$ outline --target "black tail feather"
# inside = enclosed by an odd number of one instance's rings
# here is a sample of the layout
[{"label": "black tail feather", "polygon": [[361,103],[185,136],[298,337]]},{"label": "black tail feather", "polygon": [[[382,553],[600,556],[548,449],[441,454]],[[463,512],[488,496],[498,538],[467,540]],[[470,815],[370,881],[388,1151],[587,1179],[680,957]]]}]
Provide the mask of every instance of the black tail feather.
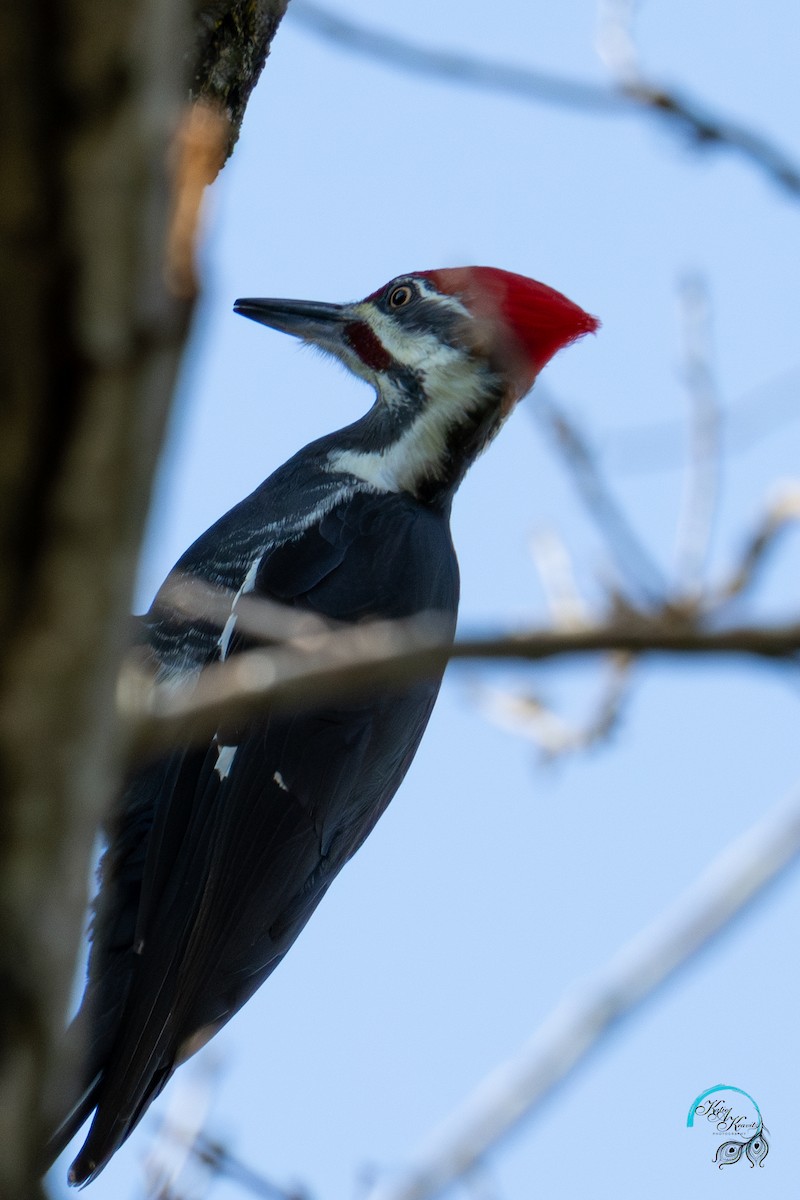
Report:
[{"label": "black tail feather", "polygon": [[40,1164],[41,1174],[48,1171],[80,1129],[96,1106],[101,1077],[99,1072],[59,1122],[43,1147]]}]

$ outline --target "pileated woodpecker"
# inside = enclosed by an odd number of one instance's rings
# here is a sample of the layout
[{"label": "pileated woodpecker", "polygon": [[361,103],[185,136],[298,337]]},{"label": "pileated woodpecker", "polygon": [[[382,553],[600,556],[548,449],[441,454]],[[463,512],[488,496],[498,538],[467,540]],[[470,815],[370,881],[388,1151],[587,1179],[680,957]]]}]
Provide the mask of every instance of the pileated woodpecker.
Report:
[{"label": "pileated woodpecker", "polygon": [[[73,1030],[86,1039],[85,1070],[48,1148],[51,1162],[94,1110],[92,1126],[68,1176],[73,1185],[95,1178],[136,1125],[177,1066],[219,1030],[267,978],[287,952],[341,867],[360,846],[399,787],[419,744],[440,686],[438,675],[418,682],[382,688],[292,715],[267,713],[239,729],[220,731],[206,747],[180,747],[131,774],[111,818],[95,908],[87,987]],[[237,652],[244,640],[236,628],[236,605],[246,593],[340,622],[400,618],[437,610],[453,633],[460,587],[449,527],[450,502],[465,473],[555,352],[598,326],[596,319],[544,284],[500,270],[475,267],[404,274],[359,303],[341,305],[274,299],[239,299],[234,311],[331,352],[376,390],[375,403],[362,419],[305,447],[199,538],[181,559],[141,623],[141,636],[163,680],[182,680]],[[170,606],[176,576],[228,590],[227,620],[186,619]]]}]

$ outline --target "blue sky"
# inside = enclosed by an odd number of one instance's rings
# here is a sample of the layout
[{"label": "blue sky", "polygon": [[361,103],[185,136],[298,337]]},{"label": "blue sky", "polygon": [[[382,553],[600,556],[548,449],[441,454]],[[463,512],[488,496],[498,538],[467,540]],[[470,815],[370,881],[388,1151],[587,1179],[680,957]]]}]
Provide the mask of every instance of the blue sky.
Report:
[{"label": "blue sky", "polygon": [[[713,306],[714,372],[726,407],[747,400],[768,431],[726,458],[713,568],[729,566],[776,481],[798,476],[800,421],[788,420],[799,384],[797,235],[800,207],[736,155],[698,152],[646,118],[589,115],[408,76],[326,46],[287,18],[247,114],[239,145],[208,201],[204,294],[166,448],[141,574],[140,609],[187,543],[305,442],[357,417],[371,398],[338,367],[231,313],[237,295],[353,300],[407,270],[477,263],[517,270],[553,285],[603,320],[601,332],[555,359],[542,380],[606,452],[616,494],[664,570],[670,572],[683,477],[680,449],[668,469],[647,470],[618,431],[685,419],[678,285],[690,273],[705,278]],[[637,666],[622,720],[608,745],[544,768],[531,744],[487,723],[475,698],[485,682],[534,689],[566,714],[585,710],[598,682],[597,667],[558,663],[530,670],[451,669],[431,725],[405,785],[365,847],[347,868],[276,975],[206,1052],[221,1067],[208,1130],[256,1169],[279,1182],[301,1181],[318,1200],[363,1196],[365,1171],[399,1171],[422,1139],[494,1065],[521,1045],[556,1002],[658,913],[716,853],[798,782],[800,686],[789,670],[732,663],[658,663]],[[753,1188],[746,1162],[717,1171],[712,1138],[684,1126],[691,1098],[722,1081],[753,1094],[772,1134],[772,1150],[757,1184],[770,1196],[789,1195],[798,1130],[797,919],[800,879],[784,878],[718,943],[622,1029],[487,1166],[500,1198],[648,1195],[653,1200]],[[568,546],[582,590],[596,601],[609,574],[607,551],[576,501],[567,475],[538,429],[529,399],[467,478],[454,508],[453,529],[462,569],[461,631],[488,631],[547,621],[546,605],[528,546],[534,530],[554,529]],[[800,160],[795,79],[800,11],[793,3],[642,4],[636,29],[647,75],[769,135]],[[457,0],[389,6],[342,0],[339,11],[417,40],[602,83],[606,75],[594,49],[596,6],[586,0],[492,6]],[[797,614],[800,540],[790,534],[753,601],[761,614]],[[96,1200],[142,1195],[139,1167],[157,1118],[155,1110],[91,1190]],[[243,1193],[220,1182],[212,1194],[224,1200]]]}]

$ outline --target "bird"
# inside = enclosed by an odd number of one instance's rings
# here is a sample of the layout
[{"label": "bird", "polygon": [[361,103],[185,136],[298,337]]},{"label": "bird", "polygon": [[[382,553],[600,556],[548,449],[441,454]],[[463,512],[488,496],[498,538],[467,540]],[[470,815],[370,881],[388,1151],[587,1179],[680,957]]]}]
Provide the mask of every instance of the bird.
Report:
[{"label": "bird", "polygon": [[[131,771],[108,817],[93,914],[86,988],[68,1035],[83,1040],[83,1071],[61,1094],[62,1110],[43,1157],[50,1164],[93,1113],[88,1135],[68,1174],[71,1185],[92,1181],[131,1133],[177,1067],[209,1040],[261,986],[290,948],[343,865],[361,846],[401,784],[420,742],[440,688],[442,670],[432,668],[425,677],[332,698],[296,711],[270,711],[218,731],[205,745],[177,746]],[[304,447],[198,538],[180,559],[137,626],[137,639],[164,685],[183,684],[253,644],[237,621],[243,601],[269,601],[292,614],[348,626],[436,613],[445,638],[455,637],[460,574],[448,524],[453,497],[470,465],[485,448],[554,354],[599,326],[597,319],[544,283],[494,267],[463,267],[415,272],[397,277],[359,302],[341,304],[262,298],[236,300],[234,312],[328,352],[374,389],[374,403],[359,420]],[[208,587],[224,599],[224,613],[184,613],[173,603],[177,583]]]}]

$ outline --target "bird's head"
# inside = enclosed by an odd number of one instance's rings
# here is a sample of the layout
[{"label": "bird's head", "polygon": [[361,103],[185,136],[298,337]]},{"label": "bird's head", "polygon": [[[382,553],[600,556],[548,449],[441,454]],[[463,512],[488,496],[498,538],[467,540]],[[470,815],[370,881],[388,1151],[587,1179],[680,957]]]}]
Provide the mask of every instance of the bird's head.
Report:
[{"label": "bird's head", "polygon": [[387,487],[418,492],[425,481],[452,491],[469,465],[556,352],[598,327],[598,320],[546,284],[506,271],[483,266],[415,272],[396,278],[358,303],[334,304],[291,300],[239,299],[234,311],[330,352],[376,389],[378,399],[367,427],[369,445],[347,447],[348,470],[360,453],[363,478],[368,454],[370,478],[378,473]]}]

